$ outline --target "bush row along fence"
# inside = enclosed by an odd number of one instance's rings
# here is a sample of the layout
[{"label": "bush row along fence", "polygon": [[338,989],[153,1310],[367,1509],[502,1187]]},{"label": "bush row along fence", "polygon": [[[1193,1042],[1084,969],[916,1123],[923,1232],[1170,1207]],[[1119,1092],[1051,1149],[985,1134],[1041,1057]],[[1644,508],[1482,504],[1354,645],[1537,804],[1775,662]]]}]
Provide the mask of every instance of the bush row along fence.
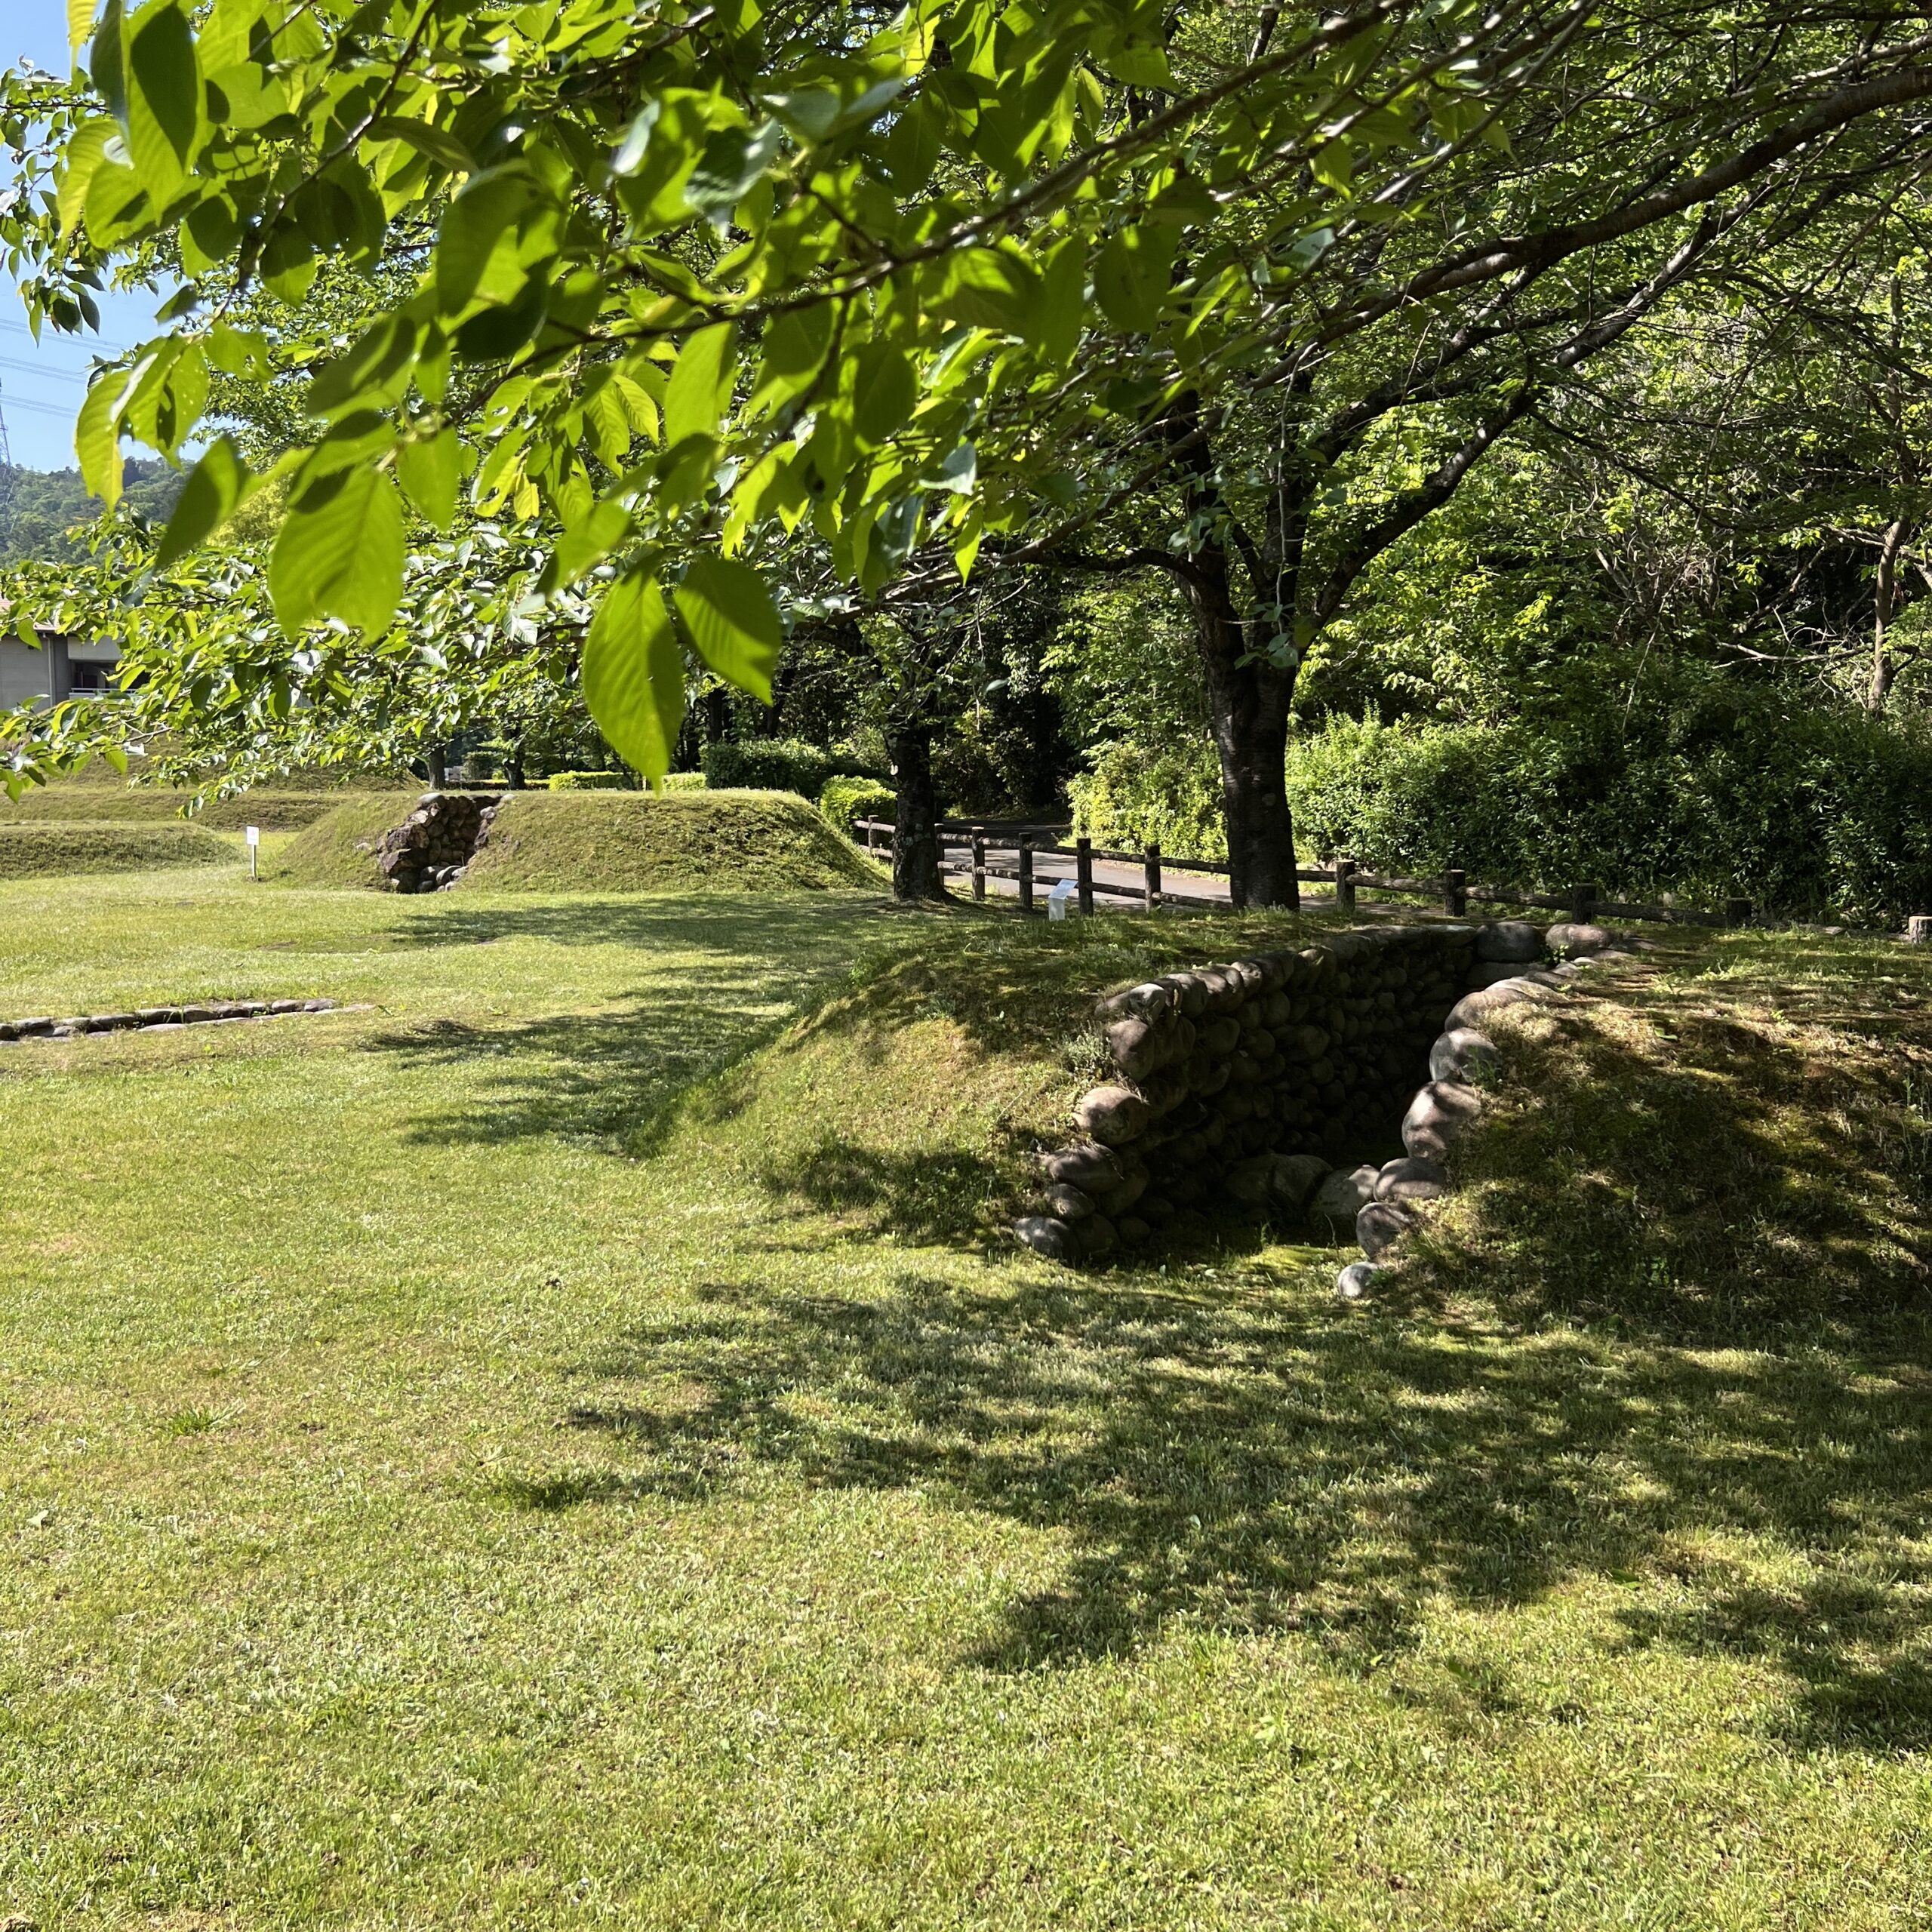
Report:
[{"label": "bush row along fence", "polygon": [[[940,825],[942,872],[971,879],[974,897],[983,900],[989,878],[1014,881],[1022,912],[1032,912],[1042,879],[1035,869],[1038,859],[1072,860],[1075,903],[1081,914],[1092,914],[1098,897],[1137,903],[1150,912],[1167,904],[1216,907],[1227,903],[1220,894],[1178,888],[1164,876],[1164,866],[1196,875],[1226,875],[1231,868],[1224,862],[1164,854],[1155,843],[1137,852],[1097,848],[1084,837],[1069,846],[1059,843],[1064,826],[1004,827],[946,820]],[[1527,907],[1558,912],[1580,923],[1602,918],[1722,928],[1749,924],[1754,908],[1749,899],[1728,899],[1721,910],[1607,900],[1597,882],[1578,882],[1558,894],[1512,884],[1470,883],[1462,869],[1451,869],[1435,878],[1409,878],[1367,873],[1345,856],[1328,866],[1295,869],[1299,881],[1332,885],[1337,909],[1353,910],[1362,891],[1436,901],[1451,915],[1463,916],[1473,904]],[[890,844],[894,829],[891,822],[863,817],[854,823],[869,851]],[[1133,886],[1096,878],[1094,863],[1138,867],[1141,881]]]}]

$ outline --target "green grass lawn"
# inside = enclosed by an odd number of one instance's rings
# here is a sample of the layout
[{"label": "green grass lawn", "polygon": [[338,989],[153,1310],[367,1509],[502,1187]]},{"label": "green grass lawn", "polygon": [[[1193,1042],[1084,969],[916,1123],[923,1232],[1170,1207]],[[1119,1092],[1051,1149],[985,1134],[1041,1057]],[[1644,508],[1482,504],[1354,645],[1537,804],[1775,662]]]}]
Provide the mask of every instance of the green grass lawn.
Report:
[{"label": "green grass lawn", "polygon": [[1245,1237],[1217,1254],[1082,1277],[977,1235],[1020,1142],[1078,1078],[1077,991],[1180,955],[1225,956],[1216,924],[1121,919],[1021,934],[1004,913],[905,918],[861,894],[611,898],[300,891],[186,872],[1,885],[0,1013],[85,1011],[193,997],[326,995],[368,1011],[0,1048],[8,1146],[0,1258],[0,1925],[54,1927],[1889,1927],[1932,1922],[1932,1358],[1925,1318],[1932,961],[1856,943],[1700,937],[1558,1014],[1515,1023],[1509,1082],[1454,1208],[1369,1306],[1333,1298],[1334,1257]]}]

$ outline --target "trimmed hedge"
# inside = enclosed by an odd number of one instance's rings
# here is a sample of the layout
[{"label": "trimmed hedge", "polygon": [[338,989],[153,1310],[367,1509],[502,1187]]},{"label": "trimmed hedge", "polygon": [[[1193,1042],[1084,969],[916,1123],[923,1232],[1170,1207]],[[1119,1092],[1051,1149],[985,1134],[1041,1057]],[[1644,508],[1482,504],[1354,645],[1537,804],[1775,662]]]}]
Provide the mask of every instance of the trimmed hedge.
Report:
[{"label": "trimmed hedge", "polygon": [[867,777],[841,776],[827,780],[819,795],[820,808],[841,832],[851,836],[856,820],[861,817],[891,820],[896,814],[897,794],[891,786]]},{"label": "trimmed hedge", "polygon": [[706,746],[702,755],[703,775],[707,789],[790,791],[817,801],[829,779],[839,775],[880,779],[881,773],[860,762],[798,740],[753,740],[742,742],[721,741]]},{"label": "trimmed hedge", "polygon": [[626,773],[618,771],[561,771],[551,774],[545,782],[548,789],[554,791],[636,789],[635,781]]},{"label": "trimmed hedge", "polygon": [[[1469,726],[1336,720],[1291,746],[1286,780],[1300,846],[1305,853],[1347,852],[1366,869],[1427,875],[1457,866],[1475,881],[1554,888],[1593,880],[1613,897],[1649,899],[1667,891],[1706,906],[1739,896],[1773,913],[1889,924],[1932,909],[1932,729],[1773,693],[1734,689],[1699,694],[1671,712],[1638,718]],[[1170,856],[1224,858],[1218,764],[1206,743],[1177,750],[1114,745],[1072,787],[1077,829],[1102,844],[1128,849],[1155,838]]]}]

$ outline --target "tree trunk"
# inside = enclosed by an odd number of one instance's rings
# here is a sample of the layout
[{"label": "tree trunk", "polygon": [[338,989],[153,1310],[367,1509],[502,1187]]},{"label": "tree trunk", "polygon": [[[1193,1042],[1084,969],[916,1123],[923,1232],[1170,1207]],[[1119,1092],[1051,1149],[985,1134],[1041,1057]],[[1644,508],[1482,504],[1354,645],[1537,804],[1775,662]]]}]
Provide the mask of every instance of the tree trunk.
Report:
[{"label": "tree trunk", "polygon": [[1193,612],[1196,642],[1204,670],[1210,725],[1220,763],[1232,902],[1236,908],[1299,908],[1300,902],[1291,817],[1284,786],[1287,721],[1296,674],[1260,659],[1242,662],[1247,652],[1243,626],[1235,613],[1223,552],[1211,551],[1193,559],[1195,568],[1183,582]]},{"label": "tree trunk", "polygon": [[895,897],[909,903],[946,897],[939,867],[938,818],[931,761],[931,729],[921,724],[895,728],[888,733],[888,747],[897,787],[893,852],[893,883]]},{"label": "tree trunk", "polygon": [[1874,614],[1874,640],[1871,675],[1866,700],[1868,710],[1875,714],[1883,709],[1896,675],[1897,664],[1887,647],[1887,634],[1897,598],[1897,561],[1903,545],[1906,525],[1901,518],[1888,527],[1883,536],[1878,570]]},{"label": "tree trunk", "polygon": [[438,792],[447,789],[448,779],[445,749],[441,744],[426,747],[424,755],[429,789]]}]

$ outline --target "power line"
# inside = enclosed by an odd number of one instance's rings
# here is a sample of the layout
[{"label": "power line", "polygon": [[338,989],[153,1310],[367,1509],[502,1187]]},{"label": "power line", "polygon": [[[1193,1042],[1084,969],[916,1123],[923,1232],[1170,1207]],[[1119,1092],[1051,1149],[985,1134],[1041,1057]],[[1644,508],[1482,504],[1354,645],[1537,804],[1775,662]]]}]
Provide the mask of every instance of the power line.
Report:
[{"label": "power line", "polygon": [[16,396],[12,405],[16,410],[54,417],[71,421],[77,412],[72,406],[42,401],[37,399]]},{"label": "power line", "polygon": [[10,369],[56,380],[85,385],[89,380],[86,372],[50,368],[27,359],[0,355],[0,368]]}]

